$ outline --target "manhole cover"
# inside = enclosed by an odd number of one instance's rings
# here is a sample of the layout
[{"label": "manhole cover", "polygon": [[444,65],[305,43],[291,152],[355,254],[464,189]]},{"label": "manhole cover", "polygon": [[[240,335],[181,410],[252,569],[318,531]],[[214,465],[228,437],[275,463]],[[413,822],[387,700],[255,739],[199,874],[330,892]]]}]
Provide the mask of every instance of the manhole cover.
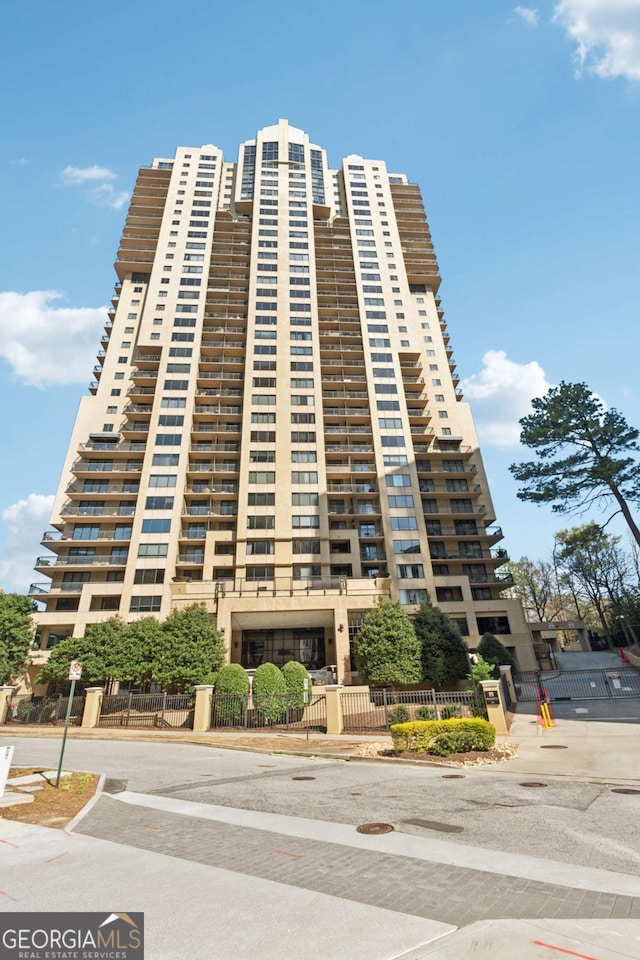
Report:
[{"label": "manhole cover", "polygon": [[366,823],[356,827],[357,832],[364,834],[374,835],[385,834],[394,831],[394,827],[390,824],[384,823]]},{"label": "manhole cover", "polygon": [[441,832],[450,833],[459,833],[463,832],[464,828],[460,826],[417,818],[413,818],[402,821],[404,823],[408,825],[413,825]]},{"label": "manhole cover", "polygon": [[567,749],[569,748],[565,745],[555,744],[548,744],[544,745],[541,745],[540,749]]},{"label": "manhole cover", "polygon": [[612,788],[611,792],[619,794],[632,795],[640,795],[640,790],[631,788]]},{"label": "manhole cover", "polygon": [[546,783],[540,782],[531,781],[529,782],[523,782],[518,785],[523,787],[536,788],[544,788],[548,786]]},{"label": "manhole cover", "polygon": [[316,779],[315,777],[311,776],[295,776],[291,778],[291,779],[295,781],[312,781]]},{"label": "manhole cover", "polygon": [[441,775],[443,779],[464,779],[466,775],[456,774],[449,774],[445,775]]}]

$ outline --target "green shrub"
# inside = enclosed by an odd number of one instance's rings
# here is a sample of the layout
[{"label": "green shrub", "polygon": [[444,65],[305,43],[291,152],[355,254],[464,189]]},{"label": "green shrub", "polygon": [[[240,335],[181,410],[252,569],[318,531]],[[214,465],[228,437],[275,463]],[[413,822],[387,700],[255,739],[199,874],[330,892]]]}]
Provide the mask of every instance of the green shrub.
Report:
[{"label": "green shrub", "polygon": [[287,691],[284,676],[277,666],[271,663],[264,663],[257,668],[254,676],[252,690],[254,707],[261,712],[266,719],[274,723],[278,722],[285,716],[287,700],[286,695]]},{"label": "green shrub", "polygon": [[295,661],[289,661],[283,666],[282,671],[288,696],[289,707],[293,709],[302,709],[310,702],[312,682],[306,669],[303,664]]},{"label": "green shrub", "polygon": [[495,744],[495,727],[487,721],[480,718],[456,719],[417,721],[393,725],[390,730],[393,741],[394,752],[399,754],[404,752],[427,753],[433,739],[441,734],[461,730],[473,732],[476,737],[477,749],[482,750],[489,750]]},{"label": "green shrub", "polygon": [[407,707],[401,704],[394,707],[389,708],[388,715],[389,724],[401,724],[410,721],[410,713]]},{"label": "green shrub", "polygon": [[238,664],[229,664],[224,666],[217,672],[214,695],[214,705],[215,723],[237,724],[243,720],[248,701],[249,689],[249,678],[243,667]]},{"label": "green shrub", "polygon": [[[488,662],[495,664],[496,668],[502,665],[507,665],[515,669],[515,661],[513,656],[509,650],[504,646],[496,636],[490,633],[485,633],[482,637],[477,648],[477,653],[483,657]],[[495,675],[499,676],[499,669],[496,669]]]},{"label": "green shrub", "polygon": [[421,721],[427,721],[435,719],[435,709],[430,706],[421,706],[417,712],[417,719]]},{"label": "green shrub", "polygon": [[26,723],[32,705],[32,701],[31,697],[25,697],[19,701],[16,714],[16,719]]},{"label": "green shrub", "polygon": [[441,719],[443,720],[462,717],[463,708],[461,704],[457,703],[452,703],[450,704],[445,704],[440,710]]},{"label": "green shrub", "polygon": [[474,732],[470,731],[459,730],[441,734],[435,737],[429,746],[428,753],[433,756],[444,757],[459,753],[466,753],[480,748],[477,745],[477,738]]}]

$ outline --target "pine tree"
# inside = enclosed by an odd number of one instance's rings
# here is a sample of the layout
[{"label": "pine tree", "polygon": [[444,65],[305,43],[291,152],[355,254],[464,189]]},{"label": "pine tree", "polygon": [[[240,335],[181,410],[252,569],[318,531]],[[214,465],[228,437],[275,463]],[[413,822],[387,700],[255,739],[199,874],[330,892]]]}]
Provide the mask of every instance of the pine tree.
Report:
[{"label": "pine tree", "polygon": [[437,607],[428,602],[421,606],[414,620],[414,627],[421,647],[422,679],[428,682],[437,683],[451,682],[466,678],[469,672],[468,650],[456,623]]},{"label": "pine tree", "polygon": [[400,604],[394,601],[386,600],[366,614],[356,640],[356,660],[360,677],[369,683],[384,684],[406,684],[417,683],[421,680],[420,657],[420,646],[412,623]]}]

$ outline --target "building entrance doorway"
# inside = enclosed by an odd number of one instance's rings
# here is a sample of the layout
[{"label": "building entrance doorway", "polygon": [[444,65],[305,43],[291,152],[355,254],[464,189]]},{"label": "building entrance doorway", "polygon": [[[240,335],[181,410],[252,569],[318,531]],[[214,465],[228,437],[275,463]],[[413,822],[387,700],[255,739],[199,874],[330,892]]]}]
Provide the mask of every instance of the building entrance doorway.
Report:
[{"label": "building entrance doorway", "polygon": [[254,668],[265,662],[270,662],[280,667],[290,660],[301,662],[308,669],[317,669],[326,664],[324,627],[308,628],[249,630],[242,630],[242,644],[241,665],[246,668]]}]

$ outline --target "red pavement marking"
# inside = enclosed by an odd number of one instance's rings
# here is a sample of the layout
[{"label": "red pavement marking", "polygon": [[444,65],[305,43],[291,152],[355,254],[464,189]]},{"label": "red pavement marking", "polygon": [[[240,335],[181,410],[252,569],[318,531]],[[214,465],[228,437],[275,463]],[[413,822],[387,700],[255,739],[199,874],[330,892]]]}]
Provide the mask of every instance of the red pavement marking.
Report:
[{"label": "red pavement marking", "polygon": [[0,843],[3,843],[10,846],[15,847],[13,848],[18,848],[18,845],[15,844],[9,841],[2,839],[0,839]]},{"label": "red pavement marking", "polygon": [[149,824],[143,824],[144,827],[150,829],[155,830],[159,830],[162,829],[158,826],[153,825]]},{"label": "red pavement marking", "polygon": [[48,862],[52,862],[63,857],[67,855],[67,852],[64,852],[51,858],[46,861]]},{"label": "red pavement marking", "polygon": [[298,859],[301,855],[275,849],[272,852],[276,854],[284,855],[293,858]]},{"label": "red pavement marking", "polygon": [[580,958],[580,960],[599,960],[597,958],[560,947],[535,940],[531,942],[535,945],[542,946],[556,951],[565,954],[575,957]]},{"label": "red pavement marking", "polygon": [[6,893],[5,891],[0,891],[0,895],[6,897],[14,902],[19,902],[19,900]]}]

